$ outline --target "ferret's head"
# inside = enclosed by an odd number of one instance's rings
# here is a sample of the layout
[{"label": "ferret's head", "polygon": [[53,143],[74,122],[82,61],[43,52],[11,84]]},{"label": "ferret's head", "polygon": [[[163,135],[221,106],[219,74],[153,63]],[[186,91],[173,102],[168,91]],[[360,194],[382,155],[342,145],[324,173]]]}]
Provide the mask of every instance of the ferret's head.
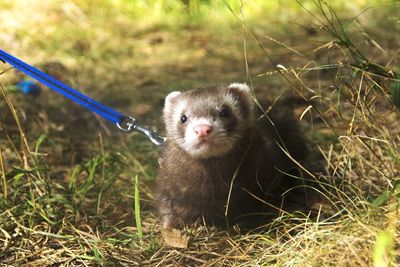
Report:
[{"label": "ferret's head", "polygon": [[195,89],[181,93],[177,91],[171,93],[165,98],[164,116],[164,120],[167,133],[168,142],[173,142],[193,157],[198,158],[209,158],[222,156],[229,152],[242,137],[244,132],[253,124],[253,102],[250,89],[246,84],[234,83],[226,87],[214,87]]}]

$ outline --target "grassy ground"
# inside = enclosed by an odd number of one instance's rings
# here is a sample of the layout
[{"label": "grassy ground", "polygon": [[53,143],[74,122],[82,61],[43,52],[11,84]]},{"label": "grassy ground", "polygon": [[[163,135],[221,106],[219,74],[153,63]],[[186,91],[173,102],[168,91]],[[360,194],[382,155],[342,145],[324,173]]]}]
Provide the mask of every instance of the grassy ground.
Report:
[{"label": "grassy ground", "polygon": [[[38,97],[13,93],[16,82],[26,77],[4,64],[0,66],[0,179],[0,266],[316,266],[394,266],[400,263],[399,211],[400,131],[398,113],[400,87],[395,74],[400,72],[399,61],[400,5],[394,1],[333,1],[328,3],[311,1],[246,1],[241,12],[238,1],[72,1],[5,1],[0,2],[0,48],[42,68],[94,98],[127,114],[135,115],[142,123],[162,129],[160,115],[166,92],[215,83],[245,81],[254,85],[257,96],[276,98],[285,93],[291,93],[311,101],[314,106],[300,108],[298,115],[315,148],[316,158],[322,158],[308,166],[329,202],[319,208],[317,217],[302,213],[281,213],[261,230],[240,234],[238,229],[227,232],[205,226],[194,226],[185,230],[190,239],[187,249],[175,249],[164,246],[161,242],[157,215],[152,204],[152,184],[157,168],[159,149],[140,136],[120,133],[101,119],[45,88]],[[134,208],[136,175],[139,181],[141,214]]]}]

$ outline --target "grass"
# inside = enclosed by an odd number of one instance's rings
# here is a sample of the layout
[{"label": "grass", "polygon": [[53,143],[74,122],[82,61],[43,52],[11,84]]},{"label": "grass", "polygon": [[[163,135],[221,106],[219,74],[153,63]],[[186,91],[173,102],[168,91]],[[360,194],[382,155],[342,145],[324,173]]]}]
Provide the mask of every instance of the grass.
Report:
[{"label": "grass", "polygon": [[160,151],[142,136],[120,134],[112,126],[45,88],[39,97],[7,93],[22,76],[5,65],[0,66],[0,168],[0,266],[214,266],[395,266],[399,264],[399,151],[398,98],[399,48],[395,37],[399,32],[398,2],[374,1],[372,8],[366,9],[372,2],[358,1],[252,1],[244,4],[242,11],[237,1],[189,1],[189,7],[178,1],[92,1],[35,2],[3,1],[0,5],[1,48],[29,62],[43,68],[54,62],[62,64],[61,77],[68,83],[106,104],[126,113],[135,115],[142,123],[159,127],[163,98],[167,92],[213,83],[239,81],[250,77],[258,98],[269,97],[276,98],[287,93],[302,97],[312,104],[298,111],[307,134],[315,145],[317,159],[304,167],[311,172],[329,201],[320,207],[316,218],[306,213],[282,213],[259,231],[240,233],[239,228],[228,232],[198,225],[185,229],[190,239],[188,249],[165,248],[161,240],[157,215],[154,211],[152,187]]}]

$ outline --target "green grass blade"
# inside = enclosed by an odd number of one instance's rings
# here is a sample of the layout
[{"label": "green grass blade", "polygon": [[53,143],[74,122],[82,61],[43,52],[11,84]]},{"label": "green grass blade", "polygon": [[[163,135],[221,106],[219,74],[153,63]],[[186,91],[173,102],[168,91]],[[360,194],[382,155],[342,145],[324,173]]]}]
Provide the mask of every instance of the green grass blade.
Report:
[{"label": "green grass blade", "polygon": [[140,203],[139,189],[138,184],[139,180],[137,175],[135,176],[134,191],[134,203],[135,219],[138,237],[141,239],[143,238],[143,235],[141,222]]}]

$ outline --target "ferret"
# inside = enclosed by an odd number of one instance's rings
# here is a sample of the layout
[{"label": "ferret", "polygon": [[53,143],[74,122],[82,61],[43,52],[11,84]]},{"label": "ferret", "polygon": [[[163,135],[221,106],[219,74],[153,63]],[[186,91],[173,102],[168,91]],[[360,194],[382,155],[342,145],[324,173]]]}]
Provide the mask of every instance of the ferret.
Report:
[{"label": "ferret", "polygon": [[156,181],[156,190],[155,199],[161,219],[161,229],[180,229],[197,221],[202,221],[208,224],[221,225],[246,224],[254,219],[258,220],[279,207],[283,191],[282,186],[290,173],[295,169],[295,161],[300,162],[305,159],[308,152],[307,144],[291,111],[286,111],[288,107],[274,108],[266,113],[256,109],[251,90],[245,83],[233,83],[227,86],[216,86],[194,89],[184,92],[173,91],[166,96],[163,114],[167,138]]}]

